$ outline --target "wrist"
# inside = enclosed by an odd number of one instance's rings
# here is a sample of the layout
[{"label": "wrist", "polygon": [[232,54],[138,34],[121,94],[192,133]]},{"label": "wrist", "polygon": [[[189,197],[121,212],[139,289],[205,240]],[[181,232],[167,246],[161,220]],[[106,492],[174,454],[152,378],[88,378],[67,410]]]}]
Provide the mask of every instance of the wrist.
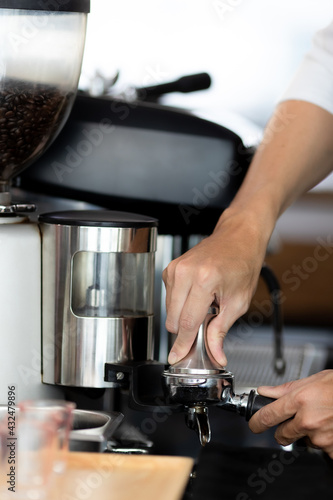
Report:
[{"label": "wrist", "polygon": [[253,241],[258,249],[260,248],[264,254],[275,226],[277,217],[267,209],[265,204],[261,205],[259,203],[255,203],[252,207],[251,204],[245,206],[231,204],[222,214],[219,219],[214,230],[214,235],[224,231],[228,227],[232,229],[239,234],[243,233],[244,237],[248,242]]}]

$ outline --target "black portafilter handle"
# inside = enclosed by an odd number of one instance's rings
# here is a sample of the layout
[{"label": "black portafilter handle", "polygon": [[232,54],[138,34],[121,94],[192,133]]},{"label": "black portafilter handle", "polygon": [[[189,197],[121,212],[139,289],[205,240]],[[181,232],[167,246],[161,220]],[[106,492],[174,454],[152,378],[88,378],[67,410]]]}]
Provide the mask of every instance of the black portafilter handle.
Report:
[{"label": "black portafilter handle", "polygon": [[263,396],[259,394],[254,390],[251,390],[249,394],[248,399],[245,415],[246,422],[247,421],[249,421],[252,416],[259,410],[263,407],[275,401],[276,401],[276,399]]},{"label": "black portafilter handle", "polygon": [[184,76],[172,82],[139,88],[136,89],[137,98],[142,101],[156,101],[160,97],[165,94],[175,92],[187,93],[202,90],[208,89],[211,84],[211,78],[208,73],[199,73],[196,74]]}]

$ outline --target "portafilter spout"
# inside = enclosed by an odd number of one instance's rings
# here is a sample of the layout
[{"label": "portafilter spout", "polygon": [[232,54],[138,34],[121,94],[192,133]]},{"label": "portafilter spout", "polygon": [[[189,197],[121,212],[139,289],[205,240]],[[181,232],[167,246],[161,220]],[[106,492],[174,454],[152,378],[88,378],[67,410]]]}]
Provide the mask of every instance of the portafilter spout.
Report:
[{"label": "portafilter spout", "polygon": [[249,420],[253,414],[263,406],[275,400],[260,396],[253,390],[248,394],[242,394],[238,395],[234,393],[234,375],[216,362],[209,349],[207,342],[207,328],[210,322],[218,313],[218,307],[212,304],[204,321],[200,326],[196,339],[188,355],[163,372],[164,389],[169,403],[174,404],[181,404],[185,407],[186,415],[186,425],[198,433],[200,442],[203,446],[211,440],[211,432],[208,413],[208,405],[214,405],[237,413]]}]

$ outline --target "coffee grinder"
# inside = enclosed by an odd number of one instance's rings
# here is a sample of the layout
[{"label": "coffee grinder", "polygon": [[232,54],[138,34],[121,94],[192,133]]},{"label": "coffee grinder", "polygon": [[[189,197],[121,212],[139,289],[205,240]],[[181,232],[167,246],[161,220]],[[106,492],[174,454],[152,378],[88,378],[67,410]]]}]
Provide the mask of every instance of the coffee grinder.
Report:
[{"label": "coffee grinder", "polygon": [[124,212],[97,210],[80,210],[41,214],[39,219],[42,236],[42,301],[43,323],[42,327],[43,369],[43,383],[79,389],[104,389],[119,386],[104,379],[105,362],[121,363],[153,360],[153,332],[155,257],[157,234],[157,220],[146,216]]},{"label": "coffee grinder", "polygon": [[90,7],[90,0],[51,0],[47,1],[33,0],[0,0],[0,43],[2,48],[0,58],[0,267],[1,273],[0,306],[1,343],[0,356],[1,383],[0,388],[0,403],[7,403],[7,385],[15,385],[18,399],[55,394],[54,390],[41,384],[40,374],[41,302],[41,244],[39,227],[23,214],[34,210],[34,204],[17,204],[11,197],[11,180],[39,157],[53,141],[65,123],[74,102],[80,74],[84,48],[87,17]]}]

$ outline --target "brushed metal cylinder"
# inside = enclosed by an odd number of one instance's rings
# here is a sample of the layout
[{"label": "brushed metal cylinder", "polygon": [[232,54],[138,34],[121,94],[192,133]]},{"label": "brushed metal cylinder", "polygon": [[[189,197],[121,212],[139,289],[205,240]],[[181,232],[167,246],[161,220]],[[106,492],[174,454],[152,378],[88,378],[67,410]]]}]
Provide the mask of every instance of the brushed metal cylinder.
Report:
[{"label": "brushed metal cylinder", "polygon": [[[114,227],[122,224],[121,217],[112,218],[112,212],[106,212],[113,226],[107,225],[105,211],[102,212],[100,226],[98,226],[99,211],[93,211],[93,216],[89,215],[87,220],[78,213],[78,225],[72,216],[40,216],[40,226],[42,237],[42,378],[44,383],[69,386],[98,388],[113,387],[112,383],[104,381],[104,366],[106,362],[119,362],[153,359],[153,291],[157,234],[157,221],[148,217],[144,228],[145,218],[139,223],[134,219],[133,225],[137,227]],[[98,286],[86,287],[93,271],[93,279],[100,279]],[[101,259],[106,262],[107,273],[95,268]],[[85,297],[88,302],[80,309],[79,303]],[[96,225],[88,226],[90,217],[96,220]]]}]

